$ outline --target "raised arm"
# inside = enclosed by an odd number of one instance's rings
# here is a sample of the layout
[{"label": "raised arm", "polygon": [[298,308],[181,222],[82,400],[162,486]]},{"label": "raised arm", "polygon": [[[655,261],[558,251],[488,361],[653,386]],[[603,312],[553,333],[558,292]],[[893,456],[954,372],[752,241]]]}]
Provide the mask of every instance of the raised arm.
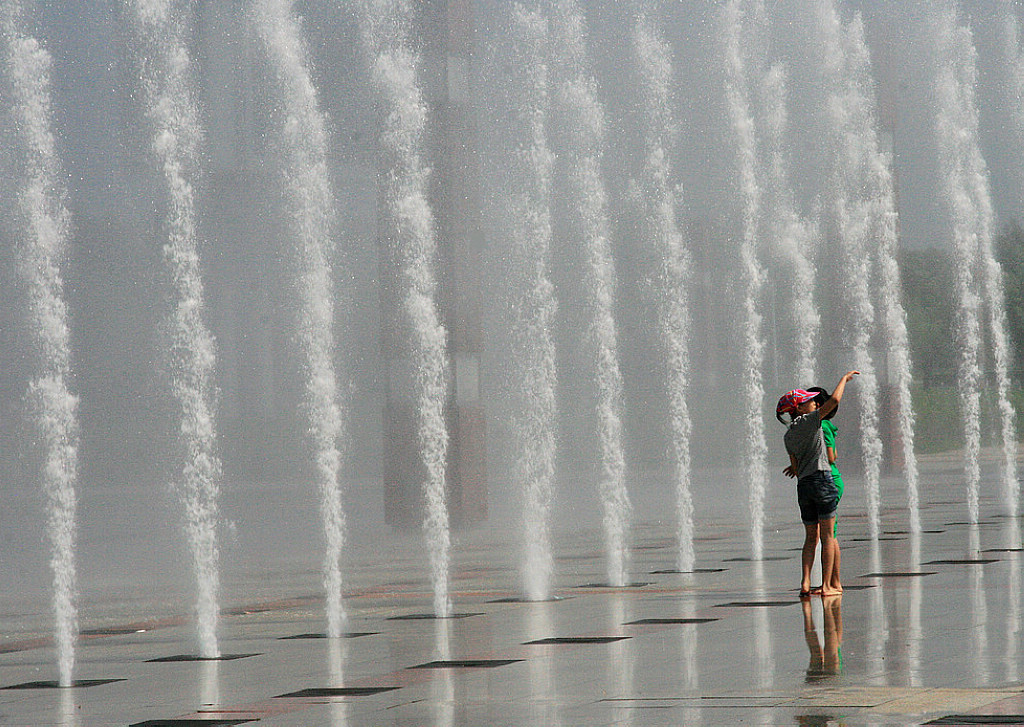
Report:
[{"label": "raised arm", "polygon": [[843,396],[846,384],[855,376],[859,375],[859,371],[854,370],[847,373],[842,377],[836,386],[831,396],[819,409],[822,419],[837,408]]}]

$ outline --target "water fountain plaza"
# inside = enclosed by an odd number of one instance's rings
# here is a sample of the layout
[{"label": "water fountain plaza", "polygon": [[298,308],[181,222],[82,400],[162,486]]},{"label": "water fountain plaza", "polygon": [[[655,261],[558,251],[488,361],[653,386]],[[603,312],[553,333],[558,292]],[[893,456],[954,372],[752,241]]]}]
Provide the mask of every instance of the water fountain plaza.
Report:
[{"label": "water fountain plaza", "polygon": [[[11,0],[0,5],[5,213],[0,218],[0,576],[6,582],[0,692],[22,723],[124,723],[143,694],[137,724],[238,723],[456,722],[727,721],[822,720],[837,705],[870,722],[890,708],[904,720],[1016,705],[1019,494],[1013,348],[996,236],[1005,222],[1024,216],[1024,189],[1021,17],[1014,4],[928,3],[888,14],[868,2],[727,0],[709,4],[361,0],[339,7],[324,3],[134,0],[90,13]],[[842,408],[842,468],[852,486],[842,505],[846,602],[799,605],[804,669],[795,671],[786,613],[800,532],[772,405],[784,389],[833,381],[852,367],[862,371]],[[922,424],[911,395],[922,386],[900,280],[906,249],[943,248],[952,262],[946,351],[957,432],[938,455],[914,445]],[[193,681],[161,703],[139,664],[171,665]],[[494,696],[469,676],[501,668],[518,688]],[[326,654],[307,693],[285,689],[313,663],[301,644]],[[672,656],[641,647],[683,627]],[[599,668],[576,664],[582,648],[607,649]],[[949,612],[971,613],[970,625],[950,633]],[[643,697],[652,683],[671,685],[675,696]],[[754,648],[729,653],[737,629]]]},{"label": "water fountain plaza", "polygon": [[[594,526],[555,537],[554,602],[507,602],[519,595],[507,557],[515,542],[478,531],[460,537],[453,551],[452,594],[457,619],[423,620],[433,600],[419,536],[392,537],[350,555],[346,572],[346,639],[312,638],[325,632],[319,568],[280,561],[223,579],[225,590],[238,595],[220,618],[221,650],[232,660],[199,662],[158,661],[194,650],[194,624],[184,608],[189,588],[137,583],[82,599],[90,616],[80,637],[76,678],[97,685],[72,689],[0,689],[4,722],[13,725],[183,725],[200,718],[216,724],[322,725],[479,724],[921,724],[955,715],[1024,715],[1019,647],[1021,554],[1016,520],[987,515],[975,529],[966,522],[962,505],[939,494],[962,483],[961,462],[936,456],[922,461],[922,481],[932,484],[922,502],[922,534],[907,533],[898,483],[883,477],[882,535],[872,542],[860,480],[853,478],[841,525],[845,593],[840,599],[800,601],[796,596],[801,531],[786,497],[768,503],[764,561],[749,560],[748,526],[727,500],[710,510],[697,528],[696,574],[676,575],[674,529],[653,524],[651,504],[635,502],[639,519],[631,559],[634,577],[648,585],[622,589],[594,586],[604,575],[602,530]],[[51,679],[54,670],[45,592],[16,599],[21,616],[4,615],[5,633],[18,632],[0,655],[0,680],[7,687]],[[999,510],[998,451],[984,451],[981,510]],[[423,667],[437,661],[465,662],[447,669]],[[743,492],[725,490],[733,501]]]}]

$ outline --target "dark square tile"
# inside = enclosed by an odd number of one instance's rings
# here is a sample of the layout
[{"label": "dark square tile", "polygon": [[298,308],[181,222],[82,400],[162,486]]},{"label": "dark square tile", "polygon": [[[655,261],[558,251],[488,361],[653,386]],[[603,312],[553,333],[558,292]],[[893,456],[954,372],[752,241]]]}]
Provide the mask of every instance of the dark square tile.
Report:
[{"label": "dark square tile", "polygon": [[689,624],[700,624],[714,622],[719,619],[714,618],[645,618],[624,623],[624,625],[666,625]]},{"label": "dark square tile", "polygon": [[768,600],[744,602],[740,601],[720,604],[716,604],[715,607],[778,607],[799,604],[799,600],[795,600],[778,601]]},{"label": "dark square tile", "polygon": [[79,632],[81,636],[110,636],[134,634],[146,631],[145,630],[131,627],[111,627],[107,628],[102,628],[84,629]]},{"label": "dark square tile", "polygon": [[966,714],[962,715],[951,715],[923,723],[926,725],[1017,725],[1024,724],[1024,715],[987,715]]},{"label": "dark square tile", "polygon": [[[52,680],[44,680],[42,681],[32,681],[8,686],[0,687],[1,690],[42,689],[62,689],[58,681]],[[88,688],[113,683],[127,681],[122,678],[116,678],[114,679],[95,679],[73,680],[71,686],[65,688]]]},{"label": "dark square tile", "polygon": [[[278,640],[294,640],[317,639],[324,639],[328,638],[326,633],[307,633],[288,636],[278,637]],[[349,632],[341,635],[341,638],[355,638],[372,635],[376,635],[380,632]]]},{"label": "dark square tile", "polygon": [[525,642],[524,645],[555,645],[606,644],[631,638],[627,636],[595,636],[591,637],[551,637]]},{"label": "dark square tile", "polygon": [[461,668],[492,668],[511,664],[523,661],[520,659],[502,659],[484,660],[438,660],[410,667],[408,669],[438,669]]},{"label": "dark square tile", "polygon": [[467,618],[482,615],[479,613],[458,613],[445,617],[440,617],[430,613],[424,613],[422,614],[413,614],[398,616],[388,617],[388,621],[413,620],[435,620],[458,619]]},{"label": "dark square tile", "polygon": [[285,694],[279,695],[273,698],[307,698],[330,697],[346,697],[367,696],[399,689],[399,686],[377,686],[373,687],[335,687],[309,688]]},{"label": "dark square tile", "polygon": [[147,660],[147,663],[183,662],[194,661],[230,661],[242,659],[260,655],[255,653],[248,653],[244,654],[225,654],[218,657],[203,657],[195,655],[175,655]]}]

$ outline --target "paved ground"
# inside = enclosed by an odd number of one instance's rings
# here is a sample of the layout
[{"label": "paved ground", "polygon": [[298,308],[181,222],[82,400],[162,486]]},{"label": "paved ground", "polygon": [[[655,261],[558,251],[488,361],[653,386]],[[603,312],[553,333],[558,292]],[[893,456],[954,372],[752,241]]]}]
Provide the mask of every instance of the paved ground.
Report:
[{"label": "paved ground", "polygon": [[[362,551],[349,571],[349,639],[296,638],[323,630],[322,604],[308,578],[281,579],[270,599],[255,572],[247,576],[260,599],[226,610],[221,629],[221,649],[240,658],[215,662],[151,660],[195,653],[194,626],[174,609],[111,609],[100,627],[84,618],[75,677],[82,680],[120,680],[72,689],[10,687],[54,677],[53,650],[39,633],[4,634],[0,656],[0,725],[184,725],[193,724],[327,725],[922,724],[991,723],[1024,713],[1020,521],[1001,516],[996,497],[983,497],[981,523],[971,527],[956,486],[925,487],[922,535],[907,535],[898,487],[886,494],[881,537],[872,542],[863,508],[853,500],[840,524],[845,593],[840,599],[799,601],[797,593],[801,527],[790,521],[794,504],[779,498],[762,561],[751,561],[748,526],[738,518],[699,523],[697,573],[655,573],[673,568],[672,529],[658,524],[636,525],[632,569],[636,586],[615,589],[597,585],[603,571],[599,533],[583,529],[558,540],[557,600],[540,604],[501,601],[515,595],[514,548],[482,529],[457,538],[453,596],[458,619],[404,618],[429,611],[430,597],[417,538],[389,538],[376,549]],[[425,666],[438,661],[466,662],[441,668]],[[569,639],[568,643],[530,643],[551,638]],[[938,468],[923,480],[940,483]]]}]

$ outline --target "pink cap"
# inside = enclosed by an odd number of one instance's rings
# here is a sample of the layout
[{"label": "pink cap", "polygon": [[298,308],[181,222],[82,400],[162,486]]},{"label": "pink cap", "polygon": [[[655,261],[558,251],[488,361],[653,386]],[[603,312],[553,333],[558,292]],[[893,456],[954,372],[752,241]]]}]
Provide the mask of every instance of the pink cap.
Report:
[{"label": "pink cap", "polygon": [[794,412],[798,406],[816,397],[816,393],[801,389],[794,389],[783,395],[779,400],[776,410],[777,415],[788,412]]}]

